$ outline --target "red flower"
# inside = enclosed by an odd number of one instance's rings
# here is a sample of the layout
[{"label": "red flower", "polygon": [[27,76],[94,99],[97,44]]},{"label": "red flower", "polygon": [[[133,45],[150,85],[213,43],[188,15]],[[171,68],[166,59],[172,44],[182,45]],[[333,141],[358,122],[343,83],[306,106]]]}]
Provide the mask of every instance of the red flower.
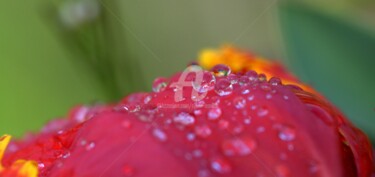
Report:
[{"label": "red flower", "polygon": [[165,177],[186,176],[229,176],[233,177],[250,176],[282,176],[369,177],[373,171],[373,160],[371,146],[366,136],[356,128],[334,107],[321,97],[302,90],[298,86],[285,85],[277,78],[266,79],[265,75],[251,71],[238,71],[234,74],[224,65],[213,67],[211,71],[200,71],[198,67],[193,65],[183,72],[175,75],[169,79],[160,78],[155,81],[152,93],[138,93],[130,95],[116,105],[110,106],[77,107],[71,111],[68,119],[51,121],[38,135],[31,135],[20,141],[11,142],[2,161],[3,167],[0,172],[3,176],[17,159],[25,159],[38,164],[39,176],[63,177],[130,176],[161,176]]}]

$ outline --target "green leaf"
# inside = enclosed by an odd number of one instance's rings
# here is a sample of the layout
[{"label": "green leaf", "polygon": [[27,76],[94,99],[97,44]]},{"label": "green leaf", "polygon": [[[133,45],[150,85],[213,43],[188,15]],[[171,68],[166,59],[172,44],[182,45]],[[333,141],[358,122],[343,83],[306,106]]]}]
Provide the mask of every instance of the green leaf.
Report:
[{"label": "green leaf", "polygon": [[296,4],[287,3],[280,6],[280,15],[281,23],[290,61],[295,72],[305,81],[309,83],[324,94],[330,100],[336,105],[359,127],[367,133],[374,143],[375,141],[375,68],[375,36],[370,32],[352,22],[325,14],[317,10]]}]

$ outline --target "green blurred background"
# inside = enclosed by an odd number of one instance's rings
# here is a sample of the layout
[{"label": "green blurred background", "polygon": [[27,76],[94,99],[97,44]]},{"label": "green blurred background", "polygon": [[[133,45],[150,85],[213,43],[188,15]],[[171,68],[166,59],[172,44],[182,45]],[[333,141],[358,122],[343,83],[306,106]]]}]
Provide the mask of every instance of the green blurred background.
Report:
[{"label": "green blurred background", "polygon": [[[177,1],[167,0],[152,1],[98,0],[41,0],[25,1],[15,0],[13,1],[0,1],[0,134],[7,133],[20,136],[27,131],[36,131],[47,121],[56,117],[63,117],[72,106],[79,104],[89,104],[99,101],[114,101],[133,91],[150,91],[153,78],[160,76],[167,76],[184,68],[186,64],[195,59],[199,51],[208,47],[219,47],[223,44],[233,44],[242,48],[251,50],[267,58],[281,60],[303,80],[316,88],[342,109],[348,116],[374,140],[375,136],[375,59],[375,2],[370,0],[334,0],[330,1],[318,0],[311,1],[305,0],[292,1],[280,0],[204,0]],[[96,7],[68,10],[80,1],[97,3]],[[86,17],[81,12],[87,12],[92,18],[74,21],[75,15]],[[118,88],[114,92],[110,86]],[[89,66],[90,61],[95,64]]]}]

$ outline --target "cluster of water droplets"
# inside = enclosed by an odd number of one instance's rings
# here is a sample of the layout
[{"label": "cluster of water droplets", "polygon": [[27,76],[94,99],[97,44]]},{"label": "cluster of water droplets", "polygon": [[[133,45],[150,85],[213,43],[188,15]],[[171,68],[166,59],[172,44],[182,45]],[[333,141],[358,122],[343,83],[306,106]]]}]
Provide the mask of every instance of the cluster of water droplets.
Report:
[{"label": "cluster of water droplets", "polygon": [[[271,100],[277,92],[274,87],[282,85],[281,79],[275,78],[271,78],[267,83],[267,77],[263,74],[259,74],[253,71],[246,72],[245,74],[232,74],[230,67],[223,65],[216,65],[210,72],[206,71],[202,72],[202,81],[199,83],[195,82],[196,75],[188,75],[186,80],[192,83],[193,89],[200,93],[205,93],[214,90],[216,96],[211,95],[203,100],[194,101],[194,110],[190,111],[179,111],[164,121],[165,126],[184,127],[179,130],[187,131],[184,138],[186,141],[194,144],[195,149],[183,155],[183,158],[187,160],[199,159],[204,162],[202,166],[202,170],[199,170],[197,176],[211,176],[211,173],[224,174],[230,173],[233,169],[230,159],[235,157],[248,156],[255,152],[258,147],[259,143],[256,138],[244,137],[240,135],[244,130],[250,128],[257,133],[261,133],[272,130],[262,126],[253,126],[253,122],[272,117],[271,112],[266,106],[254,104],[254,100],[258,98],[254,94],[257,89],[265,92],[264,97],[267,100]],[[216,131],[228,130],[231,138],[227,138],[220,143],[221,155],[215,156],[204,156],[204,148],[205,140],[216,135]],[[276,137],[287,144],[287,149],[289,152],[295,149],[293,142],[297,138],[296,131],[292,126],[279,124],[272,129],[276,132]],[[152,122],[148,117],[154,117],[158,111],[148,112],[142,108],[137,107],[137,104],[128,103],[119,107],[121,109],[131,113],[136,113],[141,121]],[[161,127],[152,127],[151,132],[152,136],[158,141],[162,143],[167,143],[172,140],[168,136],[168,131]],[[167,87],[169,81],[165,78],[157,78],[152,85],[152,90],[156,93],[164,91]],[[282,176],[288,176],[290,172],[286,166],[281,165],[273,168],[276,174]],[[225,105],[234,107],[237,111],[231,113],[237,117],[242,117],[230,119],[224,116]],[[130,166],[124,166],[124,174],[130,176],[134,174],[134,168]],[[232,94],[238,91],[233,99],[222,102],[224,97]],[[280,159],[284,160],[288,158],[288,153],[280,153]],[[145,98],[144,103],[147,103],[153,98],[150,96]],[[282,98],[287,101],[291,97],[287,95],[282,95]],[[123,127],[130,127],[130,122],[124,122]],[[207,119],[207,121],[199,121],[203,118]],[[312,172],[317,169],[312,167]],[[209,104],[212,107],[205,107]]]}]

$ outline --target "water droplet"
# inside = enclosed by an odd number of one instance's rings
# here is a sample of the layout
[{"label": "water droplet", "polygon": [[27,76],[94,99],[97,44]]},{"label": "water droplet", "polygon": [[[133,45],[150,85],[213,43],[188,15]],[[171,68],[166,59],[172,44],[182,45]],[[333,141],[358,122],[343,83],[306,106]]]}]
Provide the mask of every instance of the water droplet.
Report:
[{"label": "water droplet", "polygon": [[149,95],[144,98],[144,102],[145,104],[149,103],[152,99],[152,97],[153,96]]},{"label": "water droplet", "polygon": [[127,104],[122,104],[118,105],[115,107],[114,108],[115,111],[122,112],[127,112],[132,113],[140,111],[141,109],[140,105],[131,103]]},{"label": "water droplet", "polygon": [[221,64],[219,64],[215,66],[210,70],[218,77],[228,76],[231,72],[231,70],[229,66]]},{"label": "water droplet", "polygon": [[214,89],[215,87],[216,79],[214,75],[210,72],[205,71],[197,73],[197,74],[201,73],[203,74],[202,79],[200,82],[199,79],[196,78],[192,83],[193,89],[200,93],[204,93]]},{"label": "water droplet", "polygon": [[167,136],[165,132],[160,129],[156,128],[154,130],[153,128],[152,134],[155,138],[162,142],[168,141],[167,140]]},{"label": "water droplet", "polygon": [[284,100],[288,100],[290,98],[286,95],[283,96]]},{"label": "water droplet", "polygon": [[257,111],[257,115],[260,117],[263,117],[267,115],[269,111],[265,108],[259,108],[258,113]]},{"label": "water droplet", "polygon": [[272,98],[272,95],[268,93],[267,95],[266,93],[266,99],[268,99],[268,100]]},{"label": "water droplet", "polygon": [[254,71],[253,70],[246,72],[245,75],[246,76],[248,77],[250,81],[256,81],[258,78],[258,74]]},{"label": "water droplet", "polygon": [[184,112],[179,113],[177,116],[174,117],[173,121],[180,124],[185,125],[190,125],[194,124],[195,120],[195,118],[189,114]]},{"label": "water droplet", "polygon": [[197,149],[192,152],[193,156],[197,158],[202,157],[203,153],[201,150]]},{"label": "water droplet", "polygon": [[188,133],[186,136],[186,137],[188,141],[192,141],[195,140],[196,135],[193,133]]},{"label": "water droplet", "polygon": [[245,95],[249,93],[250,93],[250,89],[245,87],[241,89],[241,94]]},{"label": "water droplet", "polygon": [[167,86],[168,80],[169,79],[163,78],[159,77],[161,78],[156,78],[153,83],[152,86],[152,90],[155,92],[160,92],[165,90]]},{"label": "water droplet", "polygon": [[265,74],[259,74],[258,76],[258,80],[261,82],[263,82],[267,81],[267,78]]},{"label": "water droplet", "polygon": [[227,79],[233,84],[237,84],[239,77],[235,74],[231,74],[227,76]]},{"label": "water droplet", "polygon": [[135,170],[132,166],[128,165],[124,165],[122,168],[122,171],[123,175],[128,176],[126,177],[133,176],[135,174]]},{"label": "water droplet", "polygon": [[255,97],[254,95],[251,95],[247,97],[248,102],[249,101],[253,101]]},{"label": "water droplet", "polygon": [[205,104],[206,103],[202,100],[195,102],[195,107],[198,108],[202,108]]},{"label": "water droplet", "polygon": [[222,79],[218,81],[215,86],[215,90],[218,95],[223,96],[229,95],[231,94],[233,90],[233,86],[231,82],[229,80],[225,79]]},{"label": "water droplet", "polygon": [[197,109],[195,110],[194,111],[194,115],[197,116],[202,115],[203,111],[201,109]]},{"label": "water droplet", "polygon": [[230,173],[232,168],[230,164],[225,159],[219,158],[215,158],[211,160],[211,168],[214,172],[222,174]]},{"label": "water droplet", "polygon": [[238,109],[241,109],[245,107],[246,105],[246,100],[242,97],[236,97],[233,101],[234,106]]},{"label": "water droplet", "polygon": [[238,81],[238,82],[240,86],[244,86],[248,84],[250,81],[248,77],[246,76],[241,76]]},{"label": "water droplet", "polygon": [[292,128],[287,126],[283,126],[279,128],[279,132],[278,136],[281,140],[286,141],[291,141],[295,139],[296,134],[294,128]]},{"label": "water droplet", "polygon": [[314,174],[318,172],[319,171],[319,167],[317,162],[313,161],[312,160],[309,164],[309,169],[310,173]]},{"label": "water droplet", "polygon": [[93,142],[88,143],[90,144],[86,144],[85,148],[87,151],[91,150],[95,147],[95,143]]},{"label": "water droplet", "polygon": [[274,86],[281,85],[282,83],[280,79],[276,77],[272,77],[269,81],[270,84]]},{"label": "water droplet", "polygon": [[210,136],[212,132],[212,131],[208,125],[199,125],[195,127],[195,134],[200,137],[202,138],[206,138]]},{"label": "water droplet", "polygon": [[235,138],[236,139],[232,139],[226,140],[223,142],[221,147],[224,154],[224,155],[229,156],[244,156],[248,155],[254,151],[256,149],[257,145],[255,140],[251,139],[247,139]]},{"label": "water droplet", "polygon": [[244,124],[248,125],[251,124],[251,118],[246,118],[243,120]]},{"label": "water droplet", "polygon": [[257,128],[256,131],[257,133],[261,133],[265,132],[265,127],[261,126]]},{"label": "water droplet", "polygon": [[38,163],[38,168],[41,169],[45,167],[45,164],[43,163]]},{"label": "water droplet", "polygon": [[267,83],[262,83],[260,86],[261,89],[267,92],[271,91],[272,90],[271,86]]},{"label": "water droplet", "polygon": [[221,116],[222,112],[220,108],[216,107],[217,108],[211,108],[208,112],[208,119],[213,120],[217,119]]}]

